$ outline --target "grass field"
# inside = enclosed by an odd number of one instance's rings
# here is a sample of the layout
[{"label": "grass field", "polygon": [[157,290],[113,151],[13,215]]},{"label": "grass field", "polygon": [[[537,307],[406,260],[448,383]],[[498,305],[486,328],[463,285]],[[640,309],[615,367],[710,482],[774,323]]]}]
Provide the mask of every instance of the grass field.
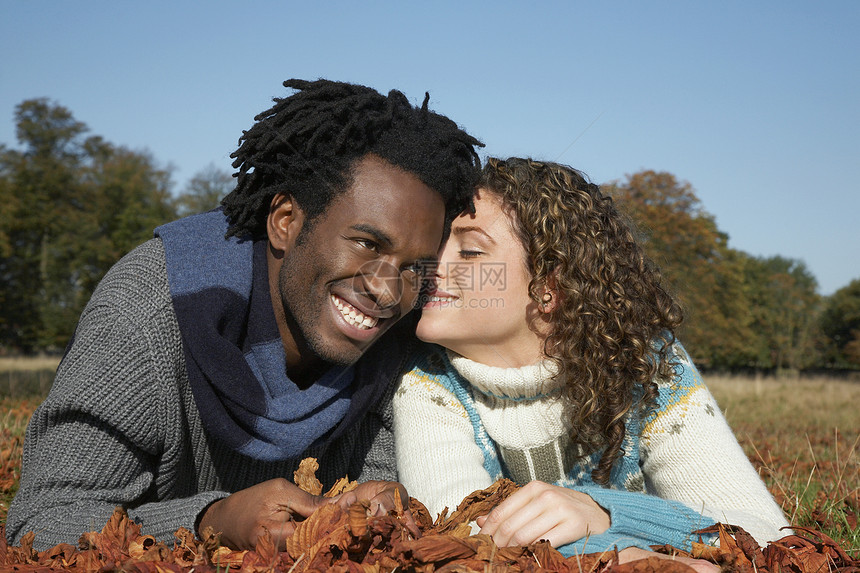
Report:
[{"label": "grass field", "polygon": [[[705,376],[706,380],[745,451],[782,507],[792,525],[810,527],[829,535],[856,558],[860,555],[860,529],[857,522],[860,515],[860,396],[860,383],[826,379],[782,379],[722,378]],[[21,448],[26,422],[40,400],[39,390],[43,384],[31,376],[27,384],[21,383],[23,372],[45,371],[45,363],[38,367],[22,362],[13,377],[0,358],[0,523],[4,522],[9,502],[16,491],[20,465]],[[8,391],[4,392],[4,380],[8,380]]]},{"label": "grass field", "polygon": [[0,357],[0,398],[5,397],[44,396],[50,387],[53,378],[53,374],[59,362],[59,358],[53,357],[22,358],[14,357]]},{"label": "grass field", "polygon": [[860,512],[860,383],[825,378],[773,380],[705,377],[707,382],[745,451],[782,507],[792,525],[812,527],[834,538],[856,558],[860,553],[860,529],[857,524]]}]

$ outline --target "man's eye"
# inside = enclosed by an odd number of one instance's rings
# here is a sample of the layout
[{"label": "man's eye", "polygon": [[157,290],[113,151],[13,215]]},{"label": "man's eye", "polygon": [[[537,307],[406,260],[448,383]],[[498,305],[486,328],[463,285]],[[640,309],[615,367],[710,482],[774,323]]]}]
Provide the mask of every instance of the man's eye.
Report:
[{"label": "man's eye", "polygon": [[417,261],[403,270],[419,277],[429,277],[434,276],[438,267],[438,262],[434,261]]},{"label": "man's eye", "polygon": [[360,246],[374,252],[379,252],[379,245],[375,241],[368,239],[355,239],[356,243]]}]

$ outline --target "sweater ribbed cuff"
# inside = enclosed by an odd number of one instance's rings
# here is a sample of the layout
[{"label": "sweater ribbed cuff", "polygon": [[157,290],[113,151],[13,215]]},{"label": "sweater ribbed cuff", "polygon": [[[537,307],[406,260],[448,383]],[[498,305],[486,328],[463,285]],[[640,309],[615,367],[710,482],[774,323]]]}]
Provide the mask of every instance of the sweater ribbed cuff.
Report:
[{"label": "sweater ribbed cuff", "polygon": [[602,534],[590,536],[557,548],[566,556],[610,550],[615,546],[620,550],[630,546],[649,549],[651,545],[669,544],[680,549],[689,550],[694,539],[693,531],[713,525],[714,521],[678,502],[664,499],[651,495],[603,488],[596,486],[580,486],[573,489],[588,495],[609,513],[611,525],[609,529]]}]

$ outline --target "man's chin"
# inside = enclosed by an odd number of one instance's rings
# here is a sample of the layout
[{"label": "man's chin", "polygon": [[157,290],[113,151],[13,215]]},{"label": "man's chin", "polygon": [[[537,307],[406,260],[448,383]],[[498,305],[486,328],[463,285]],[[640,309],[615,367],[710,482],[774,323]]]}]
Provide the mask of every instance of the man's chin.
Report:
[{"label": "man's chin", "polygon": [[347,348],[334,348],[330,347],[312,348],[317,358],[329,368],[338,367],[346,367],[352,365],[359,360],[370,345],[371,344],[364,344],[360,346],[356,343]]}]

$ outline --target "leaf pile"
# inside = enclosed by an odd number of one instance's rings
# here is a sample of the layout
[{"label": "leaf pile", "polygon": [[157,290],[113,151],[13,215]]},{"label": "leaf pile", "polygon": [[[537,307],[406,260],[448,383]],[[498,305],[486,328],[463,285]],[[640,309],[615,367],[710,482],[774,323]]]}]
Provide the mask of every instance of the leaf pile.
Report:
[{"label": "leaf pile", "polygon": [[[358,501],[345,510],[336,504],[325,505],[299,524],[287,543],[286,551],[279,552],[270,535],[261,536],[254,550],[237,552],[220,545],[218,536],[210,530],[204,531],[201,540],[182,527],[176,532],[172,548],[145,534],[119,507],[101,531],[82,534],[77,547],[63,543],[41,553],[33,550],[34,533],[26,534],[18,547],[8,547],[0,525],[0,570],[39,573],[59,572],[210,573],[298,573],[332,571],[344,573],[390,573],[395,571],[438,572],[508,571],[513,572],[688,573],[693,570],[679,561],[655,557],[619,564],[617,551],[587,554],[566,558],[544,541],[526,546],[499,548],[488,535],[472,535],[470,522],[483,515],[518,488],[510,480],[500,480],[490,487],[468,495],[450,516],[445,511],[433,521],[424,505],[412,498],[406,507],[397,496],[394,510],[383,516],[372,516],[368,502]],[[689,554],[667,545],[653,548],[660,553],[704,559],[720,565],[723,571],[775,573],[781,571],[798,573],[834,571],[860,573],[860,561],[854,560],[832,540],[815,530],[796,527],[796,533],[762,548],[741,528],[721,524],[697,533],[719,533],[719,548],[695,542]],[[316,460],[306,460],[293,478],[306,491],[321,493],[322,485],[315,479]],[[330,496],[352,489],[356,483],[343,480],[324,495]],[[421,535],[416,538],[406,526],[405,511],[409,509]]]}]

